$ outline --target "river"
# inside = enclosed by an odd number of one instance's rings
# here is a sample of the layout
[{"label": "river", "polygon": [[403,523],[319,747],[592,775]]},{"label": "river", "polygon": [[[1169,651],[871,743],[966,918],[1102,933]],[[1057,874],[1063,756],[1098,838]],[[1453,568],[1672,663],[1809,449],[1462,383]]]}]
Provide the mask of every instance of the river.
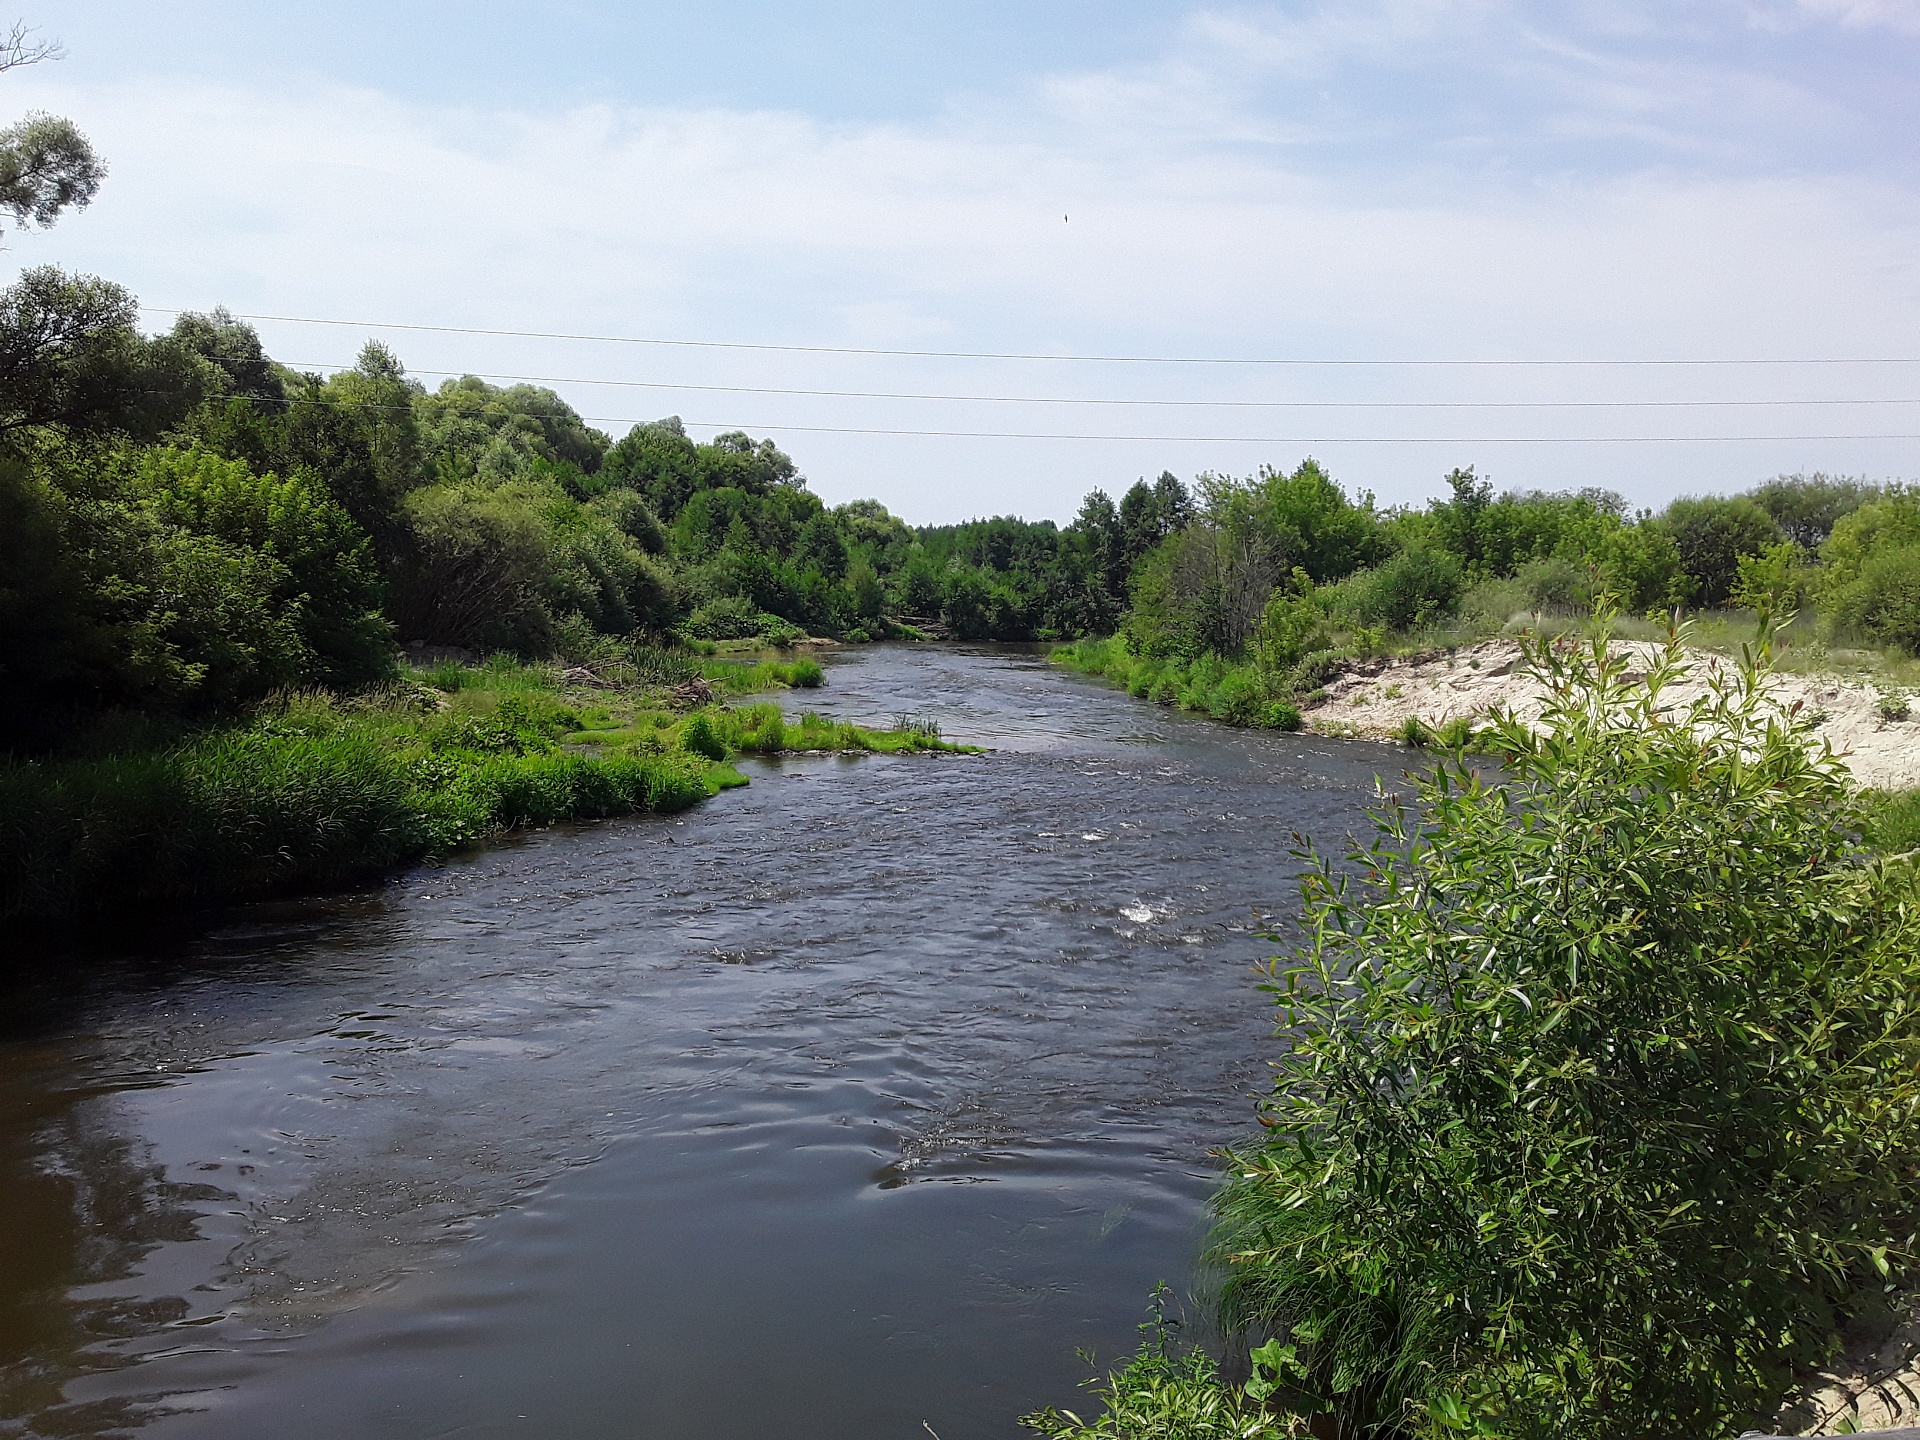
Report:
[{"label": "river", "polygon": [[1084,1345],[1108,1361],[1131,1349],[1151,1286],[1190,1281],[1218,1144],[1245,1135],[1272,1046],[1270,1010],[1252,972],[1296,907],[1291,833],[1338,845],[1403,751],[1227,728],[1136,702],[1013,647],[886,647],[832,656],[827,689],[782,699],[867,723],[917,711],[992,754],[748,761],[752,784],[685,814],[543,830],[343,895],[245,906],[44,964],[0,994],[0,1435],[177,1437],[523,1437],[534,1440],[973,1440],[1020,1435],[1014,1416],[1044,1403],[1076,1405]]}]

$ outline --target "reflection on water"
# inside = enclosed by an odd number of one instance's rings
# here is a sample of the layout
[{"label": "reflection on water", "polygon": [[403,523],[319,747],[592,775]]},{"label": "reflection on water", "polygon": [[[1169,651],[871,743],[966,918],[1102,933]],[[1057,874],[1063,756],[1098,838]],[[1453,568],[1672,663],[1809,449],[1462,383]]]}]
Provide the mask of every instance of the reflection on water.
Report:
[{"label": "reflection on water", "polygon": [[192,934],[88,956],[6,998],[0,1089],[0,1435],[856,1437],[1012,1435],[1019,1410],[1072,1397],[1078,1345],[1126,1349],[1149,1286],[1188,1274],[1212,1177],[1208,1148],[1242,1132],[1263,1073],[1269,1020],[1249,973],[1292,908],[1291,831],[1332,839],[1353,826],[1394,751],[1223,729],[1140,705],[1012,650],[886,647],[838,658],[827,691],[789,698],[852,719],[931,713],[947,735],[997,747],[985,757],[812,758],[754,765],[754,784],[686,815],[544,831],[356,895],[242,908]]}]

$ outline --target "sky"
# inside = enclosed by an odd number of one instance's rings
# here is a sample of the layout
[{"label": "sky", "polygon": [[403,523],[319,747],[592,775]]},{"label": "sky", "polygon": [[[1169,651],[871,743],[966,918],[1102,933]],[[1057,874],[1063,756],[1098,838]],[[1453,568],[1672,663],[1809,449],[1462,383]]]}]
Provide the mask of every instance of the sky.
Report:
[{"label": "sky", "polygon": [[275,357],[309,370],[348,364],[368,338],[385,340],[424,384],[463,372],[541,379],[615,437],[634,422],[677,413],[698,436],[736,427],[780,442],[828,503],[872,496],[916,524],[1003,513],[1067,521],[1094,486],[1116,495],[1138,477],[1323,462],[1348,489],[1399,505],[1444,492],[1446,471],[1469,464],[1504,489],[1609,486],[1642,506],[1798,471],[1920,477],[1920,0],[1388,1],[1203,5],[1082,0],[967,3],[334,3],[322,6],[15,0],[23,19],[67,56],[0,77],[0,123],[37,108],[73,118],[111,166],[97,202],[51,228],[0,237],[0,278],[42,262],[103,275],[135,291],[157,330],[182,308],[255,314]]}]

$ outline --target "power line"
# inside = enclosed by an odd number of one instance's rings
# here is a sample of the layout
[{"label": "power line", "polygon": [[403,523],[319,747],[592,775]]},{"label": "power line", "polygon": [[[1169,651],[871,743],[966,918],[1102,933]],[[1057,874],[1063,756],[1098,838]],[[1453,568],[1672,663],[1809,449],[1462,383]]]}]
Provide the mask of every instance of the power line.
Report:
[{"label": "power line", "polygon": [[[246,321],[510,338],[528,338],[686,348],[808,354],[1090,363],[1302,367],[1628,367],[1853,365],[1920,365],[1920,359],[1890,357],[1561,359],[1375,359],[1169,356],[979,352],[701,340],[569,333],[242,313],[233,317]],[[142,312],[177,315],[188,312],[179,308],[140,306]]]},{"label": "power line", "polygon": [[[684,419],[680,423],[718,432],[807,433],[867,435],[894,437],[1137,443],[1220,443],[1282,445],[1435,444],[1468,445],[1682,443],[1762,443],[1920,440],[1920,434],[1577,436],[1334,436],[1162,435],[921,429],[797,424],[762,424]],[[412,411],[412,406],[295,395],[284,402],[399,413]],[[631,417],[576,415],[577,419],[603,425],[643,425],[651,422]]]},{"label": "power line", "polygon": [[[1333,409],[1392,410],[1738,408],[1809,406],[1920,405],[1920,398],[1594,401],[1371,401],[1144,399],[952,394],[719,385],[509,374],[494,372],[408,368],[409,374],[546,384],[585,385],[685,392],[1006,404],[1173,407],[1181,408]],[[341,362],[284,362],[289,368],[309,370],[351,370],[353,366]]]}]

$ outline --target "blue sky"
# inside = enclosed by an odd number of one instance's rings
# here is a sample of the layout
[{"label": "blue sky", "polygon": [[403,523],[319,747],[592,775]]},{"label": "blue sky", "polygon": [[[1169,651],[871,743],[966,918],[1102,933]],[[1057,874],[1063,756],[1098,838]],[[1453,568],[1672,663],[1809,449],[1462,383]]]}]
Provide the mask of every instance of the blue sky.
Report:
[{"label": "blue sky", "polygon": [[[1916,186],[1920,0],[1780,0],[1687,4],[1348,3],[1188,6],[1084,0],[955,6],[883,4],[158,6],[42,0],[24,18],[66,45],[67,60],[0,77],[0,115],[44,107],[75,118],[113,165],[99,202],[50,231],[8,235],[0,267],[53,261],[120,279],[150,304],[369,321],[878,348],[1347,359],[1920,358],[1920,195]],[[384,334],[428,384],[442,371],[544,376],[605,428],[664,413],[776,434],[830,502],[874,494],[913,521],[1008,511],[1066,519],[1086,488],[1321,457],[1350,488],[1417,502],[1459,463],[1513,486],[1612,485],[1644,504],[1805,468],[1920,479],[1920,441],[1824,437],[1920,434],[1920,405],[1880,403],[1920,396],[1920,365],[1463,367],[1102,365],[704,351],[262,323],[274,354],[309,366],[346,362],[368,334]],[[752,394],[780,388],[1031,397],[1027,404]],[[1017,432],[1159,439],[1002,439],[827,433],[867,429]],[[1729,442],[1590,443],[1596,436],[1754,436]]]}]

